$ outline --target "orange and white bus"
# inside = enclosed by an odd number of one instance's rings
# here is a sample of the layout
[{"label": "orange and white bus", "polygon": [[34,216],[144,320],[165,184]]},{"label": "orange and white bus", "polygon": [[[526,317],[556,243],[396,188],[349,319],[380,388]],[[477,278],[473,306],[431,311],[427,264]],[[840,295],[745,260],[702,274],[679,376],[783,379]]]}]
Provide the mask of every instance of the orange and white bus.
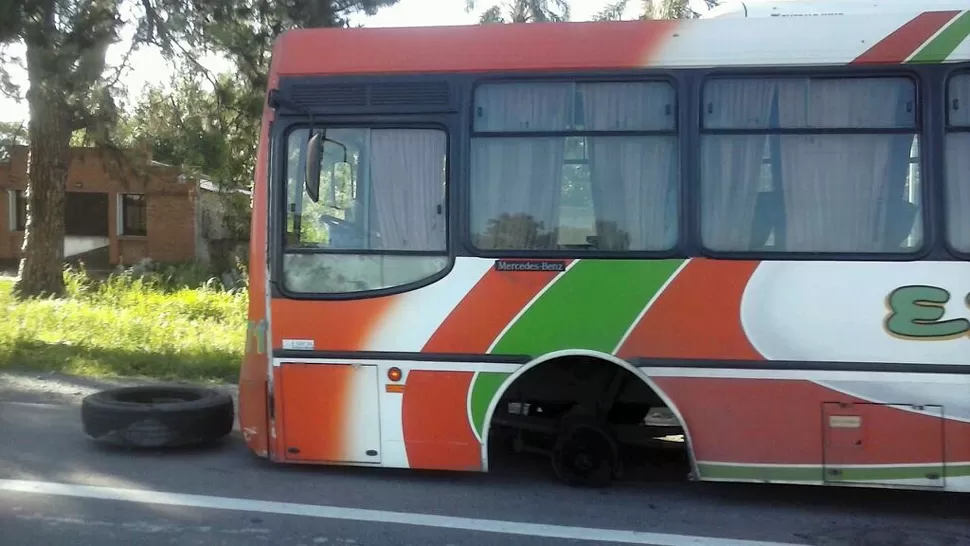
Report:
[{"label": "orange and white bus", "polygon": [[548,454],[559,477],[570,484],[603,484],[617,473],[623,448],[683,442],[691,479],[970,490],[970,214],[970,154],[970,12],[960,7],[871,12],[778,13],[755,18],[737,10],[707,19],[418,28],[301,29],[288,32],[275,43],[254,185],[248,346],[241,373],[240,422],[250,450],[275,462],[486,471],[499,438]]}]

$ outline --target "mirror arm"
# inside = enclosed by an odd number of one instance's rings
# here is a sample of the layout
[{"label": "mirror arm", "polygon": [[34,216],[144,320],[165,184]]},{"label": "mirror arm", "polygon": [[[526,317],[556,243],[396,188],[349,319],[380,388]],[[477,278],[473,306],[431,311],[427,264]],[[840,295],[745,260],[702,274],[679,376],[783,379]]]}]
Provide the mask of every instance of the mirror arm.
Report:
[{"label": "mirror arm", "polygon": [[346,145],[338,141],[326,138],[324,132],[324,142],[330,142],[341,148],[343,152],[343,163],[347,163],[348,157],[348,153]]}]

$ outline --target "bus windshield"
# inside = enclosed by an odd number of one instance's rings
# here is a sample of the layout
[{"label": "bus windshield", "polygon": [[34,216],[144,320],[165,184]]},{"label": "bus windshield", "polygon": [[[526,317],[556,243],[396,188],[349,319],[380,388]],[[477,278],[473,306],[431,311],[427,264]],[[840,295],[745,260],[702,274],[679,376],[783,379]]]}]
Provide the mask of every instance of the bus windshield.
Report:
[{"label": "bus windshield", "polygon": [[382,129],[329,127],[326,131],[321,168],[320,199],[314,204],[306,193],[303,177],[305,147],[309,134],[307,129],[293,130],[287,138],[286,233],[283,270],[286,289],[298,292],[321,293],[368,291],[399,286],[422,280],[447,267],[446,244],[446,133],[439,129]]}]

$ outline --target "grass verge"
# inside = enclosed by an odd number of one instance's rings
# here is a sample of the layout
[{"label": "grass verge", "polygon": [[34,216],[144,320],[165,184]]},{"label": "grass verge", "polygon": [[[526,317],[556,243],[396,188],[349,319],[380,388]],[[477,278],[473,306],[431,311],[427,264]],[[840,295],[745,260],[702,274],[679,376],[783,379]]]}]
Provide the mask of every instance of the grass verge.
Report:
[{"label": "grass verge", "polygon": [[166,285],[157,278],[141,277],[125,273],[115,275],[102,282],[90,279],[83,271],[70,270],[65,273],[68,289],[67,298],[18,301],[11,295],[13,282],[0,280],[0,370],[50,371],[99,377],[141,376],[167,380],[205,381],[235,381],[243,354],[246,324],[246,294],[244,290],[228,291],[212,285],[197,287]]}]

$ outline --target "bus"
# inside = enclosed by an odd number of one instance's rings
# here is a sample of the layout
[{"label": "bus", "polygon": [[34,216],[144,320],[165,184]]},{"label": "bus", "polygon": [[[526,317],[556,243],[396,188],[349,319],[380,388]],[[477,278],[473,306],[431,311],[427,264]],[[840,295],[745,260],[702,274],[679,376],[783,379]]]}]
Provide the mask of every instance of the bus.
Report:
[{"label": "bus", "polygon": [[851,11],[786,9],[748,17],[742,8],[701,19],[396,28],[296,29],[279,36],[273,50],[254,180],[247,346],[241,366],[239,420],[249,450],[273,462],[487,472],[501,448],[547,456],[551,475],[572,486],[604,486],[623,474],[625,453],[682,449],[686,480],[857,486],[970,492],[970,214],[970,158],[970,11],[957,5]]}]

